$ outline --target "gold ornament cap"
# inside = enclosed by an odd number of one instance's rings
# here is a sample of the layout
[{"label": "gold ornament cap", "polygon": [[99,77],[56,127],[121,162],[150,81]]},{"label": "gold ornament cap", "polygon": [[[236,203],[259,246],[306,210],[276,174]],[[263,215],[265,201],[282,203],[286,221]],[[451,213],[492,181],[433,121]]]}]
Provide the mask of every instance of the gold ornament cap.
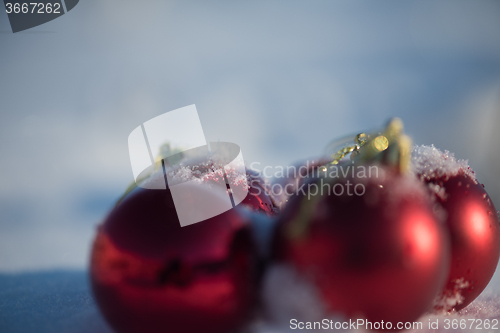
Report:
[{"label": "gold ornament cap", "polygon": [[404,128],[403,121],[399,118],[392,118],[387,124],[384,130],[370,133],[364,132],[356,135],[346,140],[345,139],[336,141],[327,147],[327,151],[331,157],[331,164],[337,165],[350,154],[350,160],[357,164],[365,164],[378,163],[389,167],[393,167],[401,173],[407,173],[410,169],[410,164],[412,140],[408,136],[404,134]]}]

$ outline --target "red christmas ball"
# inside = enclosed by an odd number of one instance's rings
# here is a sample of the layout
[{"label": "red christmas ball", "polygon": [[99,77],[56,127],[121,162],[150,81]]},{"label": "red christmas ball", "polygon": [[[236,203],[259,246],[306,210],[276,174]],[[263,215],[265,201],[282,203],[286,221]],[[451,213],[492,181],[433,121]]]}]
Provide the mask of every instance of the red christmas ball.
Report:
[{"label": "red christmas ball", "polygon": [[451,266],[446,286],[435,304],[435,310],[449,311],[462,309],[469,304],[484,290],[494,273],[500,257],[500,226],[497,211],[484,188],[478,181],[466,161],[457,161],[449,151],[442,152],[434,147],[421,146],[414,149],[413,160],[415,171],[426,184],[434,197],[444,210],[444,215],[445,224],[451,240]]},{"label": "red christmas ball", "polygon": [[[90,267],[90,277],[96,301],[105,317],[114,329],[121,333],[156,332],[190,333],[203,331],[217,333],[232,332],[248,320],[254,307],[257,281],[256,252],[252,233],[248,220],[236,208],[202,222],[181,227],[175,209],[170,190],[148,190],[135,187],[113,210],[99,229],[93,246]],[[197,188],[199,192],[205,189]]]},{"label": "red christmas ball", "polygon": [[391,322],[393,330],[398,322],[413,321],[432,306],[432,302],[444,283],[449,262],[449,242],[443,229],[437,222],[425,188],[413,177],[401,175],[379,166],[376,173],[361,179],[356,171],[356,177],[325,180],[317,179],[312,183],[325,191],[321,194],[308,196],[315,187],[308,186],[308,194],[295,196],[284,211],[278,225],[274,243],[274,258],[277,262],[289,264],[300,274],[311,281],[317,288],[329,310],[341,313],[352,318],[365,318],[373,322]]}]

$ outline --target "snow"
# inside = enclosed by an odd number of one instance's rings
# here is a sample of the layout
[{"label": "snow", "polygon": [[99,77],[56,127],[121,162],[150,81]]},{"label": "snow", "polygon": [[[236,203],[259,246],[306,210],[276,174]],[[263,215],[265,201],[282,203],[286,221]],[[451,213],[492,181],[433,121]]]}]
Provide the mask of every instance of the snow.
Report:
[{"label": "snow", "polygon": [[[280,265],[270,268],[264,282],[263,299],[269,320],[264,323],[260,323],[252,333],[287,333],[299,331],[290,328],[290,319],[294,318],[300,321],[319,321],[326,319],[336,321],[349,321],[338,314],[327,313],[322,305],[319,294],[315,288],[304,279],[296,274],[291,268]],[[422,329],[414,330],[408,330],[407,332],[437,333],[442,332],[488,332],[487,328],[478,331],[474,328],[479,324],[479,320],[474,322],[473,329],[469,329],[473,319],[500,319],[500,272],[497,267],[496,273],[483,293],[472,303],[461,311],[448,314],[426,314],[415,321],[422,323]],[[460,321],[467,322],[467,328],[454,330],[445,328],[446,320],[450,320],[450,324],[455,318],[459,324]],[[429,320],[434,323],[437,319],[439,323],[438,329],[429,328]],[[305,330],[309,332],[325,332],[334,330]],[[358,332],[366,330],[355,330]]]},{"label": "snow", "polygon": [[444,313],[452,309],[456,306],[462,304],[464,300],[464,296],[462,295],[462,291],[466,289],[470,286],[470,282],[466,281],[464,277],[460,278],[461,279],[452,280],[453,286],[453,290],[448,290],[437,298],[435,301],[435,307],[438,309],[442,309],[441,311]]},{"label": "snow", "polygon": [[444,178],[454,176],[460,174],[464,174],[472,179],[477,182],[475,174],[469,165],[467,160],[457,160],[454,155],[454,154],[446,150],[444,152],[440,150],[433,145],[429,146],[422,145],[420,146],[414,146],[412,150],[412,170],[423,179],[440,178]]},{"label": "snow", "polygon": [[274,265],[268,270],[264,279],[262,299],[265,305],[265,312],[270,320],[271,324],[273,323],[279,326],[287,326],[292,317],[300,321],[314,321],[321,320],[329,316],[320,298],[319,292],[306,280],[295,272],[292,268],[286,265]]},{"label": "snow", "polygon": [[87,273],[83,271],[52,271],[46,272],[0,275],[0,333],[86,333],[90,332],[97,333],[111,333],[112,331],[107,325],[97,309],[87,282]]},{"label": "snow", "polygon": [[[202,183],[208,183],[211,181],[218,182],[224,179],[224,173],[231,185],[238,186],[248,189],[249,185],[252,181],[256,181],[264,183],[264,181],[259,179],[254,175],[248,175],[240,171],[240,168],[236,168],[232,166],[225,165],[208,162],[202,162],[193,166],[189,165],[186,166],[182,165],[176,168],[166,167],[167,178],[171,180],[172,184],[176,184],[191,181]],[[142,181],[141,185],[147,188],[152,184],[159,183],[163,184],[165,181],[163,172],[161,169],[157,168],[154,172]]]},{"label": "snow", "polygon": [[[0,332],[5,333],[113,333],[102,317],[93,299],[87,280],[87,271],[52,271],[17,274],[0,275]],[[317,291],[303,279],[288,268],[283,266],[270,267],[264,282],[263,291],[263,298],[267,311],[267,319],[254,322],[251,326],[250,333],[287,333],[301,331],[290,329],[289,321],[293,317],[309,321],[323,319],[344,320],[337,315],[326,313],[320,302]],[[419,319],[424,325],[424,329],[417,332],[452,332],[453,330],[444,328],[444,319],[500,319],[500,275],[498,270],[486,290],[471,304],[460,312],[447,315],[424,315]],[[438,330],[427,329],[429,319],[432,321],[439,320],[440,326]],[[466,329],[457,331],[472,332],[475,330]],[[489,332],[483,329],[477,332]]]}]

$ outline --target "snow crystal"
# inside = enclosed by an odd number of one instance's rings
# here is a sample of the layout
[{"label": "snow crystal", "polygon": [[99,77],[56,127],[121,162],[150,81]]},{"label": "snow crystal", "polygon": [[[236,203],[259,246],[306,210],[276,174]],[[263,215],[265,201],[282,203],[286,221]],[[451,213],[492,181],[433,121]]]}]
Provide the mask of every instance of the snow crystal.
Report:
[{"label": "snow crystal", "polygon": [[446,192],[446,189],[438,184],[429,183],[428,186],[429,189],[439,198],[444,201],[447,199],[448,195]]},{"label": "snow crystal", "polygon": [[429,146],[422,145],[413,147],[412,152],[412,168],[414,173],[418,175],[423,179],[440,178],[444,178],[461,174],[467,176],[474,181],[477,182],[475,174],[469,165],[467,160],[457,160],[453,154],[446,150],[444,152],[440,150],[433,145]]},{"label": "snow crystal", "polygon": [[470,286],[469,280],[468,282],[463,277],[452,282],[454,283],[453,289],[451,292],[447,290],[446,292],[438,296],[434,303],[435,309],[439,309],[436,313],[445,314],[451,310],[457,305],[462,304],[465,297],[462,295],[462,291]]},{"label": "snow crystal", "polygon": [[[255,176],[248,176],[232,166],[223,166],[208,162],[202,162],[194,166],[187,165],[189,166],[182,165],[175,168],[169,167],[167,166],[165,171],[169,180],[169,185],[191,181],[197,183],[208,183],[211,181],[218,182],[227,178],[231,185],[242,186],[247,190],[251,181],[259,181],[264,186],[265,182],[262,180],[257,180],[253,178]],[[165,182],[163,171],[161,168],[157,168],[154,172],[145,179],[141,185],[147,188],[150,184],[154,184],[158,182],[163,183]]]}]

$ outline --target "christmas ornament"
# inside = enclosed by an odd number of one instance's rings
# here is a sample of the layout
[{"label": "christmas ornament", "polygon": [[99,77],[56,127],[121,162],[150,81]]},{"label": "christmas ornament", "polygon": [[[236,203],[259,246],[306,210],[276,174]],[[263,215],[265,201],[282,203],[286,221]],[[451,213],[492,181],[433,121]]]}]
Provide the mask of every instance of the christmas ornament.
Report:
[{"label": "christmas ornament", "polygon": [[[409,164],[409,140],[402,133],[402,126],[398,120],[393,120],[382,134],[366,136],[366,142],[357,141],[351,151],[333,156],[334,163],[328,167],[327,176],[311,181],[307,193],[294,196],[280,218],[274,240],[274,258],[277,263],[290,265],[302,276],[312,282],[331,311],[339,312],[352,318],[365,318],[371,321],[382,321],[394,323],[415,320],[432,306],[432,302],[444,283],[449,266],[449,241],[444,230],[436,220],[428,194],[420,182],[407,172]],[[354,172],[349,171],[338,177],[330,177],[340,167],[344,168],[351,167],[356,168]],[[353,163],[345,163],[344,159],[349,153]],[[317,192],[316,188],[324,189],[323,193]]]},{"label": "christmas ornament", "polygon": [[[202,153],[198,155],[186,157],[179,153],[164,160],[173,160],[177,165],[173,167],[166,166],[165,172],[173,179],[182,181],[189,180],[197,180],[206,184],[213,185],[220,183],[221,179],[226,182],[228,189],[228,193],[232,193],[232,189],[236,192],[242,193],[243,189],[249,193],[246,196],[239,204],[255,212],[263,213],[270,217],[276,216],[280,211],[275,199],[270,190],[268,182],[260,176],[257,172],[244,168],[245,173],[241,172],[240,168],[228,167],[224,162],[216,161],[224,159],[220,156],[211,156],[214,158],[209,158]],[[151,179],[161,178],[162,161],[159,158],[156,162],[156,169],[152,175],[148,175],[143,181],[149,181],[148,178]],[[129,192],[136,188],[137,184],[133,182],[125,192],[122,198],[126,196]],[[212,143],[213,147],[219,143]]]},{"label": "christmas ornament", "polygon": [[434,198],[444,209],[444,218],[446,227],[450,236],[452,249],[451,264],[446,286],[435,304],[435,311],[441,311],[460,310],[472,302],[484,289],[492,277],[497,266],[500,254],[500,227],[497,211],[482,184],[477,181],[475,174],[468,165],[467,161],[456,160],[453,154],[447,151],[443,152],[432,146],[419,146],[414,148],[412,158],[414,171],[426,185]]},{"label": "christmas ornament", "polygon": [[[150,332],[172,332],[187,333],[203,331],[217,333],[232,332],[246,323],[253,312],[257,285],[257,251],[248,217],[237,209],[230,209],[224,213],[199,223],[181,227],[178,219],[170,190],[149,190],[134,186],[119,202],[98,230],[92,251],[90,269],[91,281],[95,297],[102,312],[112,327],[121,333]],[[199,177],[201,183],[208,184],[215,175],[205,170],[189,174]],[[207,196],[215,194],[201,185],[191,184],[192,191],[205,191]],[[260,207],[261,197],[246,203],[248,205],[259,204],[258,210],[270,211]],[[162,176],[146,181],[165,181]],[[191,199],[187,195],[183,200]]]}]

